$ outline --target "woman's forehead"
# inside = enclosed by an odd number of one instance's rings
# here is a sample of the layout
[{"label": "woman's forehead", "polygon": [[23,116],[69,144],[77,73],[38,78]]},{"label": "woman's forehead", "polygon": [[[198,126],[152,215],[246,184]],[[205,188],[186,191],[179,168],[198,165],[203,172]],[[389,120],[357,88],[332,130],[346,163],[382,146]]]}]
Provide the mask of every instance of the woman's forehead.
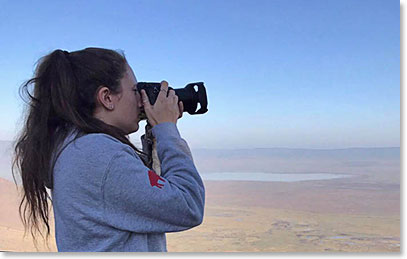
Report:
[{"label": "woman's forehead", "polygon": [[135,81],[136,83],[137,81],[137,80],[133,70],[132,69],[129,65],[127,65],[126,72],[126,73],[130,79]]}]

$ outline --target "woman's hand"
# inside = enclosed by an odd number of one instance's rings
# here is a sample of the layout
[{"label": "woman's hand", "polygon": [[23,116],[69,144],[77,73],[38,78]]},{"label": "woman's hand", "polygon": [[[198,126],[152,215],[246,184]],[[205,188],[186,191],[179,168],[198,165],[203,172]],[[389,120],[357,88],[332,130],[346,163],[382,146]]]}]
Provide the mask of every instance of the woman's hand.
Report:
[{"label": "woman's hand", "polygon": [[[168,82],[162,80],[160,92],[154,105],[150,104],[148,97],[144,89],[141,90],[142,100],[144,106],[144,110],[147,116],[147,118],[151,126],[153,127],[158,124],[164,122],[171,122],[176,123],[178,119],[182,117],[184,107],[182,102],[178,102],[178,97],[173,90],[168,91]],[[169,96],[167,98],[167,91]]]}]

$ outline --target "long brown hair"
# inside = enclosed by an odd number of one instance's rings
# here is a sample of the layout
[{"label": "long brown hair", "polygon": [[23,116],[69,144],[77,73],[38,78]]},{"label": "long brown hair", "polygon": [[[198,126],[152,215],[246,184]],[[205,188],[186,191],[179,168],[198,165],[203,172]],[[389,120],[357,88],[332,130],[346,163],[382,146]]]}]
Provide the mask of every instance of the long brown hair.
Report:
[{"label": "long brown hair", "polygon": [[52,174],[51,158],[56,149],[67,136],[72,128],[78,129],[81,135],[91,133],[103,133],[108,134],[133,148],[139,154],[142,159],[144,154],[131,143],[124,131],[93,117],[93,113],[96,106],[96,91],[101,86],[107,86],[113,94],[121,93],[120,80],[124,75],[127,62],[124,54],[112,50],[97,48],[86,48],[86,49],[69,53],[61,50],[56,50],[40,59],[36,67],[34,76],[20,87],[20,95],[27,105],[24,120],[24,124],[15,142],[13,163],[12,167],[14,182],[19,171],[23,187],[22,199],[19,208],[20,216],[26,232],[29,228],[35,242],[35,231],[38,231],[43,237],[40,225],[46,226],[47,239],[50,233],[49,220],[49,206],[48,199],[53,202],[46,189],[52,188],[52,182],[49,178]]}]

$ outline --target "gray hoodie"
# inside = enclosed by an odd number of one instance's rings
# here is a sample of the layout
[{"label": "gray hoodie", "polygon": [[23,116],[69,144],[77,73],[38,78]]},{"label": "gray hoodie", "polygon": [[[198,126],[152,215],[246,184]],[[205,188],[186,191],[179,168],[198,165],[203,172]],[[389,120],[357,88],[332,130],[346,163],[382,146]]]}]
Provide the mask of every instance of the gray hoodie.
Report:
[{"label": "gray hoodie", "polygon": [[165,232],[173,232],[186,230],[201,224],[204,212],[205,192],[202,180],[193,162],[192,156],[187,144],[181,137],[174,123],[167,122],[158,124],[152,128],[152,132],[156,139],[158,156],[161,162],[161,176],[144,166],[143,162],[131,147],[106,134],[88,134],[73,140],[76,134],[71,134],[65,141],[64,149],[57,158],[53,172],[53,184],[52,195],[55,220],[55,232],[58,251],[167,251]]}]

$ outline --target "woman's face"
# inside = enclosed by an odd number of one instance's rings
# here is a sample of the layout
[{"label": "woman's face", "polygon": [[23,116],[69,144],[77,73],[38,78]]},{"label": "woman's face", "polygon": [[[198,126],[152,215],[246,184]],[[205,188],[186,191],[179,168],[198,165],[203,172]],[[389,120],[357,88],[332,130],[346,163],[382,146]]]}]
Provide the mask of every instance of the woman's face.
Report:
[{"label": "woman's face", "polygon": [[122,79],[120,80],[121,92],[117,95],[118,97],[115,107],[112,113],[114,117],[115,125],[123,130],[128,134],[138,131],[139,126],[138,124],[140,120],[139,118],[140,112],[142,106],[142,102],[141,97],[139,93],[136,89],[137,85],[137,81],[133,71],[129,65],[126,65],[126,71]]}]

